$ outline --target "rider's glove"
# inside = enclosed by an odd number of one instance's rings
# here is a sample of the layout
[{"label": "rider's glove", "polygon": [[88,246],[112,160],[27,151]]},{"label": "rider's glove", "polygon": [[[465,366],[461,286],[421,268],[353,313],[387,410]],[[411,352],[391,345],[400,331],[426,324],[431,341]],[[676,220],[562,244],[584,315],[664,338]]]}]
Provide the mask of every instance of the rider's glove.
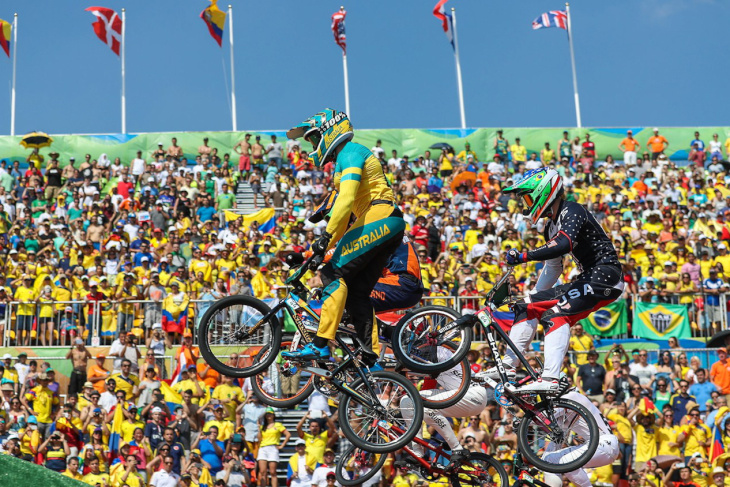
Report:
[{"label": "rider's glove", "polygon": [[321,266],[324,260],[324,256],[320,255],[314,255],[309,265],[309,269],[315,271]]},{"label": "rider's glove", "polygon": [[320,238],[315,241],[312,245],[311,249],[315,255],[324,255],[329,247],[329,244],[333,236],[325,231]]},{"label": "rider's glove", "polygon": [[508,251],[506,255],[506,261],[507,265],[514,266],[524,263],[528,261],[527,256],[527,252],[521,252],[518,250],[513,248]]}]

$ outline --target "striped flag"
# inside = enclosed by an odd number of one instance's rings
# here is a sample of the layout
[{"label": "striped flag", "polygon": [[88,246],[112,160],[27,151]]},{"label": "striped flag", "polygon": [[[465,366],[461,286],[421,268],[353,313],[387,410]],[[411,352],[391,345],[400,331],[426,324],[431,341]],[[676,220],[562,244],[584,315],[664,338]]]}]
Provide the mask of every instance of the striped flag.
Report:
[{"label": "striped flag", "polygon": [[162,381],[160,385],[160,390],[167,405],[170,411],[174,412],[177,406],[180,406],[183,402],[181,394],[180,394],[173,390],[171,386],[165,381]]},{"label": "striped flag", "polygon": [[122,21],[118,14],[112,9],[101,7],[90,7],[84,10],[91,12],[98,20],[92,24],[94,31],[99,39],[110,47],[115,54],[120,55],[120,51],[122,31]]},{"label": "striped flag", "polygon": [[453,48],[455,49],[453,29],[453,19],[451,13],[447,12],[445,5],[448,0],[440,0],[434,8],[433,13],[436,17],[442,21],[442,27]]},{"label": "striped flag", "polygon": [[556,27],[567,30],[567,11],[549,11],[541,15],[532,22],[532,28],[535,30],[543,28]]},{"label": "striped flag", "polygon": [[338,46],[342,48],[344,54],[346,51],[346,40],[345,23],[346,11],[342,8],[333,14],[332,14],[331,18],[332,22],[331,27],[334,35],[335,41]]},{"label": "striped flag", "polygon": [[204,467],[200,475],[199,480],[199,487],[214,487],[214,481],[208,469],[209,468]]},{"label": "striped flag", "polygon": [[117,453],[120,446],[121,446],[122,430],[122,425],[124,421],[124,416],[122,410],[124,406],[124,401],[116,405],[111,427],[108,445],[109,451],[109,461],[111,462]]},{"label": "striped flag", "polygon": [[8,57],[10,57],[10,45],[11,41],[12,25],[8,22],[4,20],[0,19],[0,45]]},{"label": "striped flag", "polygon": [[201,19],[203,19],[207,26],[211,35],[218,44],[222,47],[222,37],[225,25],[226,13],[220,10],[217,6],[217,0],[211,0],[211,5],[202,11],[200,15]]},{"label": "striped flag", "polygon": [[715,459],[721,455],[725,454],[725,450],[721,430],[716,423],[713,428],[713,438],[712,443],[710,449],[710,463],[714,463]]}]

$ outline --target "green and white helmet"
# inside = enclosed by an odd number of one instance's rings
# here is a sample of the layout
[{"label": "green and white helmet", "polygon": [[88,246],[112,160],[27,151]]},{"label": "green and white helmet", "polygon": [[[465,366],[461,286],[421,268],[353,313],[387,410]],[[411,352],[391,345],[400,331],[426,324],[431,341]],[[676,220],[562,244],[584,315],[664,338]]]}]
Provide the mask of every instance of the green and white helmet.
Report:
[{"label": "green and white helmet", "polygon": [[309,154],[309,160],[317,167],[321,167],[336,147],[352,139],[354,135],[352,126],[346,114],[332,109],[327,108],[287,131],[287,137],[291,139],[302,137],[312,144],[314,150]]},{"label": "green and white helmet", "polygon": [[517,183],[507,188],[503,189],[503,193],[515,193],[522,198],[525,204],[525,209],[522,213],[526,216],[530,216],[533,224],[536,224],[539,219],[544,216],[550,216],[545,213],[551,206],[554,201],[563,193],[563,187],[562,178],[557,171],[545,168],[540,168],[531,170],[525,173],[523,178]]}]

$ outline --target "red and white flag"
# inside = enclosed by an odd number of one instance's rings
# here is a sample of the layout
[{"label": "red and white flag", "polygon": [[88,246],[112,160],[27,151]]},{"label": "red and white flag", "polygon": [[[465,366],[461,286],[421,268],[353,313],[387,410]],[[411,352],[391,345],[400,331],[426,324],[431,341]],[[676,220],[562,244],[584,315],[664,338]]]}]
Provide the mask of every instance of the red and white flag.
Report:
[{"label": "red and white flag", "polygon": [[346,41],[345,22],[346,12],[344,8],[334,13],[331,17],[332,21],[332,30],[334,35],[335,41],[342,49],[344,54],[346,51]]},{"label": "red and white flag", "polygon": [[108,45],[115,54],[119,55],[120,51],[122,32],[122,21],[118,14],[112,9],[101,7],[90,7],[85,10],[90,12],[98,18],[92,25],[96,34],[101,41]]}]

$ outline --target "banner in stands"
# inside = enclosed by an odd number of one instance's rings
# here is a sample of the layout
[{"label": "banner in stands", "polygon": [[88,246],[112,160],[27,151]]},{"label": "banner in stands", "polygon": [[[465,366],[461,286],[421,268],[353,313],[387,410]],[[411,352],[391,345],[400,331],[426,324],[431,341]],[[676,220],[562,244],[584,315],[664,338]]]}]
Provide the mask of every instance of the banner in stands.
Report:
[{"label": "banner in stands", "polygon": [[[236,165],[239,157],[231,149],[242,140],[245,133],[262,136],[261,142],[265,146],[269,143],[271,135],[276,135],[281,143],[286,140],[285,131],[242,131],[238,132],[197,132],[87,135],[52,135],[54,140],[52,146],[41,149],[40,153],[46,157],[51,152],[59,152],[61,166],[65,166],[72,155],[82,162],[86,152],[95,160],[103,153],[112,160],[119,156],[124,164],[129,164],[139,149],[147,159],[160,142],[166,150],[171,144],[171,138],[176,137],[185,157],[193,162],[204,137],[208,137],[210,146],[219,148],[219,157],[228,152]],[[480,161],[492,162],[494,154],[494,144],[497,128],[469,129],[355,129],[355,141],[371,148],[379,139],[387,152],[386,159],[391,157],[390,150],[398,149],[398,156],[407,155],[411,157],[420,155],[433,144],[443,142],[450,144],[457,154],[464,149],[464,144],[468,142]],[[652,134],[652,127],[625,127],[621,128],[594,128],[588,129],[564,128],[504,128],[504,136],[512,145],[518,136],[528,152],[540,153],[546,141],[556,148],[564,130],[567,130],[570,139],[577,137],[584,139],[585,134],[590,134],[600,161],[610,154],[617,160],[622,160],[622,153],[617,147],[630,129],[641,145],[640,153],[646,151],[646,142]],[[672,127],[660,129],[660,133],[671,142],[666,154],[673,160],[682,161],[687,160],[690,141],[694,139],[693,133],[699,130],[701,139],[710,140],[713,133],[718,133],[722,142],[730,135],[730,127]],[[0,158],[24,162],[31,151],[19,145],[22,136],[1,136],[0,141]],[[431,150],[431,158],[437,161],[440,150]],[[311,150],[302,140],[302,149]],[[295,117],[293,123],[300,119]]]},{"label": "banner in stands", "polygon": [[633,336],[655,340],[660,339],[667,339],[670,337],[683,338],[687,338],[691,337],[691,329],[686,305],[679,305],[656,303],[647,303],[640,302],[635,303],[637,318],[633,324]]},{"label": "banner in stands", "polygon": [[587,318],[579,322],[587,333],[595,336],[612,337],[627,333],[628,310],[625,300],[621,299],[613,302],[595,312]]}]

